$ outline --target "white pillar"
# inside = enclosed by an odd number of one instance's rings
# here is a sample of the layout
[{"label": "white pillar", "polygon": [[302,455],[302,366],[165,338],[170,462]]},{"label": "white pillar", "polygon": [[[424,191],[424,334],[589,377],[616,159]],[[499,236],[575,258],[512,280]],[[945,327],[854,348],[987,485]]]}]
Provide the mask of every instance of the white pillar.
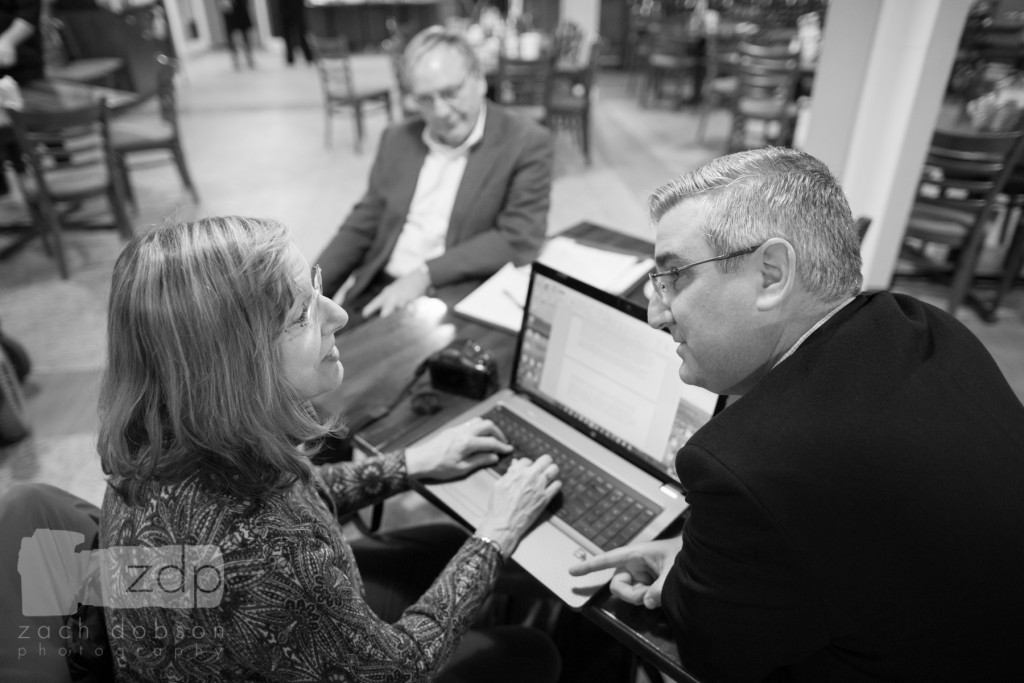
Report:
[{"label": "white pillar", "polygon": [[600,19],[601,3],[597,0],[561,0],[560,9],[560,21],[572,22],[579,26],[585,36],[595,36],[599,34],[600,28]]},{"label": "white pillar", "polygon": [[971,0],[830,0],[821,53],[814,84],[812,110],[804,150],[825,161],[844,184],[854,215],[871,216],[872,223],[862,247],[864,283],[866,289],[889,288],[926,153],[933,133]]}]

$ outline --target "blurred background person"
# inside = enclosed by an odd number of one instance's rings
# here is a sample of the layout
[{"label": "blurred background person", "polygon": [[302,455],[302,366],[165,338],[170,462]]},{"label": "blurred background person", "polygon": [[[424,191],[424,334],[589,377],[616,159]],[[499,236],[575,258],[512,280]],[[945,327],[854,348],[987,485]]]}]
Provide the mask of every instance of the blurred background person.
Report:
[{"label": "blurred background person", "polygon": [[404,52],[403,78],[421,114],[390,127],[383,133],[366,191],[317,260],[322,267],[326,295],[334,297],[351,276],[353,282],[340,294],[356,325],[361,317],[389,314],[432,289],[465,280],[486,278],[510,260],[519,266],[534,261],[545,238],[550,201],[553,142],[550,131],[524,116],[509,112],[486,99],[487,82],[476,54],[461,32],[433,26],[412,37]]},{"label": "blurred background person", "polygon": [[255,68],[250,35],[252,23],[247,0],[219,0],[219,4],[224,20],[227,44],[230,51],[233,65],[236,70],[240,68],[239,49],[243,50],[247,65],[251,68]]},{"label": "blurred background person", "polygon": [[279,7],[282,37],[285,43],[285,62],[290,65],[294,63],[296,48],[300,49],[304,58],[309,65],[313,62],[313,55],[306,37],[305,6],[304,0],[280,0]]}]

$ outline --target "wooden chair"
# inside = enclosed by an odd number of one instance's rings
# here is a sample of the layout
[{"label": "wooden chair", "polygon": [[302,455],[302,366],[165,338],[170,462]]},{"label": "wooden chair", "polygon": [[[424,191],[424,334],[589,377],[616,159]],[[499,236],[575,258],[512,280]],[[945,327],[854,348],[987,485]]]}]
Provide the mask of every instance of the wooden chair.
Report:
[{"label": "wooden chair", "polygon": [[76,38],[61,19],[47,15],[41,18],[40,30],[43,36],[44,44],[48,49],[46,67],[47,78],[111,87],[124,86],[126,77],[125,60],[118,56],[108,56],[86,57]]},{"label": "wooden chair", "polygon": [[631,15],[630,26],[627,32],[623,67],[627,74],[626,87],[627,94],[634,95],[638,89],[638,84],[642,84],[645,70],[653,45],[654,36],[649,30],[648,23],[640,21]]},{"label": "wooden chair", "polygon": [[[1005,296],[1015,284],[1024,265],[1024,151],[1022,151],[1021,158],[1013,168],[1004,185],[1001,194],[1008,198],[1005,215],[999,227],[1001,242],[1007,242],[1007,232],[1013,230],[1002,261],[1002,271],[998,278],[996,288],[982,316],[986,320],[993,323],[996,319],[996,313]],[[1017,224],[1010,226],[1010,218],[1017,215]]]},{"label": "wooden chair", "polygon": [[[904,254],[921,266],[927,274],[952,274],[947,310],[952,314],[967,298],[978,307],[984,318],[991,318],[993,308],[976,299],[971,291],[975,270],[988,229],[995,204],[1021,154],[1024,132],[994,133],[936,131],[926,159],[914,207],[905,232]],[[946,245],[950,250],[948,259],[937,261],[926,250],[928,244]]]},{"label": "wooden chair", "polygon": [[408,88],[404,73],[404,50],[408,41],[400,25],[395,17],[388,17],[385,24],[389,37],[382,41],[381,47],[389,57],[399,100],[399,108],[404,119],[420,113]]},{"label": "wooden chair", "polygon": [[546,120],[546,103],[548,102],[554,67],[554,54],[545,54],[539,59],[529,60],[514,58],[503,54],[499,56],[496,89],[498,102],[508,109],[518,111],[535,120],[542,122]]},{"label": "wooden chair", "polygon": [[[673,83],[677,104],[681,104],[685,99],[694,100],[699,93],[701,59],[699,39],[689,28],[689,15],[683,15],[664,25],[655,33],[646,64],[643,83],[640,89],[639,100],[642,106],[650,106],[652,99],[659,100],[663,98],[665,85]],[[686,99],[686,80],[690,81],[690,94]]]},{"label": "wooden chair", "polygon": [[700,106],[696,137],[699,143],[703,143],[705,139],[706,127],[711,108],[726,105],[731,107],[738,89],[738,74],[740,57],[738,46],[742,39],[741,34],[733,32],[708,35],[705,41],[705,74],[702,82]]},{"label": "wooden chair", "polygon": [[[727,152],[743,151],[752,147],[770,145],[787,145],[791,142],[798,109],[795,100],[799,75],[799,62],[797,53],[786,43],[764,45],[746,41],[738,43],[739,62],[737,88],[732,109],[732,123],[727,145]],[[756,141],[752,145],[749,135],[753,123],[761,129]]]},{"label": "wooden chair", "polygon": [[364,88],[357,86],[353,74],[348,40],[344,36],[328,37],[309,34],[307,38],[313,54],[323,90],[325,114],[325,145],[330,147],[332,143],[332,115],[348,109],[352,110],[356,131],[354,146],[357,153],[361,152],[364,135],[364,108],[380,107],[384,110],[390,123],[393,119],[390,86],[378,86]]},{"label": "wooden chair", "polygon": [[[123,65],[123,71],[114,76],[116,87],[147,95],[157,90],[157,64],[154,58],[159,54],[175,56],[165,9],[162,0],[155,0],[140,6],[125,6],[118,13],[98,7],[59,8],[54,10],[54,17],[63,25],[62,33],[72,65],[81,60],[118,59]],[[72,74],[51,71],[51,77],[73,80],[82,80]]]},{"label": "wooden chair", "polygon": [[[175,163],[183,184],[190,193],[194,202],[199,203],[199,197],[188,170],[181,142],[174,81],[178,65],[176,60],[165,55],[158,55],[155,60],[157,64],[158,86],[155,95],[159,112],[142,111],[125,114],[111,121],[110,125],[111,139],[117,165],[124,179],[127,198],[133,207],[138,208],[128,172],[133,167],[128,164],[129,157],[150,156],[144,153],[165,151],[170,153]],[[158,158],[157,163],[165,161]]]},{"label": "wooden chair", "polygon": [[548,98],[546,104],[546,117],[545,122],[552,130],[565,129],[569,130],[580,145],[585,161],[589,165],[591,161],[590,150],[590,113],[592,105],[592,91],[601,52],[601,40],[594,40],[590,47],[589,55],[581,68],[565,68],[556,66],[551,77],[553,83],[548,89]]},{"label": "wooden chair", "polygon": [[107,106],[102,100],[81,107],[55,112],[24,112],[6,109],[16,140],[28,170],[21,178],[21,188],[32,214],[36,228],[48,249],[55,255],[61,276],[67,278],[69,273],[64,251],[62,230],[73,228],[109,228],[109,225],[72,224],[67,221],[68,214],[87,200],[99,197],[105,198],[113,215],[114,225],[125,239],[131,237],[134,231],[125,209],[125,192],[110,141]]}]

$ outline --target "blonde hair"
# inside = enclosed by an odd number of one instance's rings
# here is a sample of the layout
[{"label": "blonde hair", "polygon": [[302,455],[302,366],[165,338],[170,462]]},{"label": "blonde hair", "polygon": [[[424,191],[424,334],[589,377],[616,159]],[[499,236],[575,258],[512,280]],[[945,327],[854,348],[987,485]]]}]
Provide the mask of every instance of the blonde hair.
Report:
[{"label": "blonde hair", "polygon": [[169,223],[133,239],[122,251],[114,267],[108,311],[107,364],[101,387],[99,450],[104,468],[115,488],[131,502],[143,501],[146,488],[153,483],[179,482],[198,472],[212,487],[247,498],[311,478],[311,465],[296,445],[330,434],[338,424],[324,425],[284,378],[278,340],[298,291],[287,258],[291,243],[286,228],[276,221],[230,216],[204,219],[189,223]]}]

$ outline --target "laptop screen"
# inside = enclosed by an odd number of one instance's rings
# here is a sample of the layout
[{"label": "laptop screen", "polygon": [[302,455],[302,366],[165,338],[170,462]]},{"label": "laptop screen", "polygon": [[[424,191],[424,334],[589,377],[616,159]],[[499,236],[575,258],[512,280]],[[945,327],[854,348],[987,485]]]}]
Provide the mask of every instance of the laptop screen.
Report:
[{"label": "laptop screen", "polygon": [[680,362],[674,341],[668,333],[648,326],[644,307],[585,284],[540,263],[534,264],[513,373],[513,387],[610,449],[625,456],[647,470],[678,480],[674,465],[676,452],[714,413],[719,396],[704,389],[683,384],[678,374]]}]

